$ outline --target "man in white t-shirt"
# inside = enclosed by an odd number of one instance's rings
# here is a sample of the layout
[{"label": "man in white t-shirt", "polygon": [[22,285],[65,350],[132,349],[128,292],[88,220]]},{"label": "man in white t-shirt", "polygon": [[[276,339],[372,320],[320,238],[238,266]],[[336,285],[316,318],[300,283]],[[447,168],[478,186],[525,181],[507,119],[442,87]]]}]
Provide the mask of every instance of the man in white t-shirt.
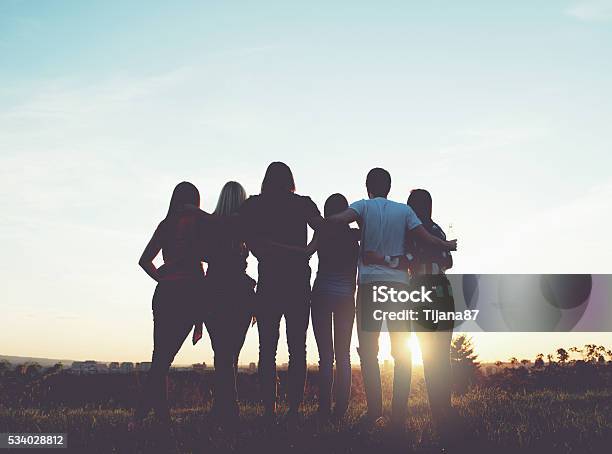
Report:
[{"label": "man in white t-shirt", "polygon": [[[409,230],[413,237],[449,250],[456,250],[456,240],[445,241],[429,234],[410,206],[387,200],[391,185],[391,175],[384,169],[374,168],[367,174],[366,185],[369,198],[356,201],[345,211],[329,218],[331,222],[345,223],[358,222],[362,232],[360,248],[361,252],[358,264],[358,278],[359,286],[357,298],[357,326],[362,375],[368,405],[367,420],[373,424],[382,417],[382,393],[378,355],[378,342],[382,323],[373,329],[365,329],[360,319],[360,302],[365,305],[365,299],[371,298],[372,286],[384,284],[400,288],[409,286],[409,277],[407,271],[399,268],[392,258],[404,255],[406,250],[406,234]],[[404,321],[403,328],[390,330],[391,352],[394,359],[394,376],[392,410],[392,423],[398,427],[403,427],[407,413],[407,402],[410,390],[411,370],[411,357],[407,344],[410,333],[410,324]],[[367,261],[367,252],[373,252],[385,257],[386,264],[374,264]]]}]

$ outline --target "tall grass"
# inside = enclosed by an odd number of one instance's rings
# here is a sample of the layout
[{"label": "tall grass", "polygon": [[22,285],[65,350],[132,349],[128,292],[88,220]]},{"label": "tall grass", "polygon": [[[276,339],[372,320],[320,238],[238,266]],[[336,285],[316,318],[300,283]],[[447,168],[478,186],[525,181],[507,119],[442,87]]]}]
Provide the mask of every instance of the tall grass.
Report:
[{"label": "tall grass", "polygon": [[[433,427],[424,386],[419,381],[414,388],[409,401],[410,410],[405,434],[397,435],[386,423],[366,430],[358,423],[366,407],[362,395],[354,398],[346,418],[338,424],[318,425],[315,415],[315,403],[309,402],[304,405],[304,419],[297,429],[289,431],[282,423],[272,427],[264,426],[260,417],[263,408],[249,402],[241,405],[241,424],[236,432],[222,431],[214,422],[208,405],[195,408],[177,408],[172,411],[173,425],[171,438],[165,437],[153,421],[147,420],[142,430],[135,433],[127,431],[127,424],[132,413],[127,409],[22,409],[0,408],[0,432],[64,432],[68,434],[69,449],[74,452],[173,452],[188,453],[205,452],[328,453],[439,452],[438,438]],[[612,441],[612,389],[568,393],[550,390],[530,391],[509,391],[496,388],[474,388],[464,395],[453,397],[457,425],[456,438],[448,452],[476,452],[599,453],[609,452]],[[385,400],[385,411],[389,413],[389,402]]]}]

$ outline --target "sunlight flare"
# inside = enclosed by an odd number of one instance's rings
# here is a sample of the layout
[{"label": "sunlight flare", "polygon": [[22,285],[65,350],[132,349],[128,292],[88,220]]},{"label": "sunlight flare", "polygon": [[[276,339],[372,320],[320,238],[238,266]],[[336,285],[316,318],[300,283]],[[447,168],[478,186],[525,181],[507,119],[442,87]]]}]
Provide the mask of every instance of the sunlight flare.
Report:
[{"label": "sunlight flare", "polygon": [[[422,365],[422,355],[417,336],[413,332],[406,342],[405,348],[410,350],[412,354],[412,361],[413,365]],[[381,363],[387,360],[393,360],[391,353],[391,346],[389,333],[381,333],[379,340],[379,360]]]}]

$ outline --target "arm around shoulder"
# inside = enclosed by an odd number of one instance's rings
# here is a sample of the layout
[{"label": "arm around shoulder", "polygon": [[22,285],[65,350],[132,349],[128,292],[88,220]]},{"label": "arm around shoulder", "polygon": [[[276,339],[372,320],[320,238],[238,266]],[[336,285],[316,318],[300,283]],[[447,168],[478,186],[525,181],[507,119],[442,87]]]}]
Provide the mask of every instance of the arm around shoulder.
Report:
[{"label": "arm around shoulder", "polygon": [[343,211],[334,215],[328,217],[326,220],[331,223],[342,224],[349,224],[356,221],[360,219],[359,213],[353,208],[349,207]]},{"label": "arm around shoulder", "polygon": [[423,226],[424,225],[420,225],[410,230],[410,233],[413,234],[416,239],[423,242],[440,248],[444,250],[451,251],[455,251],[457,248],[457,240],[455,239],[448,241],[443,240],[435,236],[430,234]]}]

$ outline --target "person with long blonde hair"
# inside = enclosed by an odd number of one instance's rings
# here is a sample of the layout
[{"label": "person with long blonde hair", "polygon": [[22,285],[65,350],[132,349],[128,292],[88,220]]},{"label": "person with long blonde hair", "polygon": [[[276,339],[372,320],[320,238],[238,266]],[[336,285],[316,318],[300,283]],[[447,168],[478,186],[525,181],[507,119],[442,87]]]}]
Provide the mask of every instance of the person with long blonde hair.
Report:
[{"label": "person with long blonde hair", "polygon": [[[215,390],[213,412],[222,425],[231,425],[237,421],[239,414],[236,383],[238,358],[253,314],[252,310],[255,281],[246,274],[247,259],[249,252],[245,243],[236,230],[227,227],[227,222],[210,223],[204,259],[208,263],[207,276],[207,299],[209,303],[204,322],[211,339],[214,355],[215,377]],[[223,186],[213,216],[230,217],[237,215],[239,209],[246,199],[246,192],[238,182],[230,181]]]},{"label": "person with long blonde hair", "polygon": [[229,216],[237,214],[239,208],[246,199],[247,197],[246,191],[240,183],[233,181],[228,181],[223,187],[221,191],[213,214],[220,216]]}]

